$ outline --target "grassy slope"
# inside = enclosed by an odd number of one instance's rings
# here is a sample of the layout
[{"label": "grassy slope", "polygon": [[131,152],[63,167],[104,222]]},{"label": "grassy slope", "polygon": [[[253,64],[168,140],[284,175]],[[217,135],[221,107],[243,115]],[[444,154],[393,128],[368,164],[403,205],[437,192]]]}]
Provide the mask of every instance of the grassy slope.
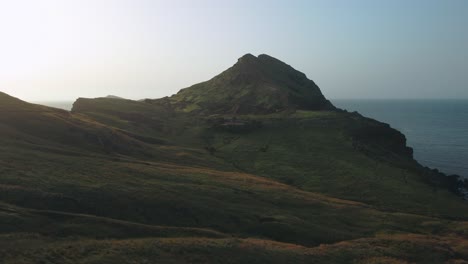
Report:
[{"label": "grassy slope", "polygon": [[[432,216],[463,216],[464,205],[454,196],[437,189],[438,200],[451,204],[455,208],[443,208],[435,202],[425,201],[430,209],[416,210],[427,188],[411,173],[407,180],[418,194],[405,200],[401,197],[393,203],[391,193],[405,186],[401,180],[392,181],[393,172],[400,170],[386,161],[376,161],[355,150],[347,137],[335,129],[323,130],[323,120],[329,125],[335,114],[303,111],[298,117],[305,122],[300,131],[265,127],[242,133],[213,129],[210,122],[202,119],[176,118],[162,115],[162,121],[179,128],[176,133],[146,124],[140,127],[135,124],[128,125],[126,115],[115,118],[113,114],[98,121],[106,122],[113,118],[121,125],[105,126],[89,119],[101,115],[100,111],[71,115],[57,110],[28,105],[19,106],[17,101],[15,107],[26,111],[17,111],[2,115],[0,129],[0,217],[3,248],[0,257],[8,263],[35,263],[39,261],[57,263],[95,263],[130,262],[136,259],[142,262],[158,257],[165,262],[221,262],[229,257],[231,262],[298,262],[347,260],[367,256],[391,260],[418,260],[417,249],[401,248],[395,234],[417,233],[413,247],[421,248],[419,240],[445,247],[432,253],[436,259],[466,258],[466,252],[456,244],[466,242],[465,223]],[[373,188],[364,198],[340,181],[355,184],[356,188]],[[142,142],[138,136],[150,137],[155,134],[164,139],[165,144]],[[86,137],[86,133],[100,133],[101,141],[112,142],[106,147]],[[387,172],[377,182],[373,179],[376,162]],[[339,161],[335,171],[327,171],[326,160],[332,158]],[[315,246],[324,243],[333,243],[346,240],[350,243],[331,245],[324,250]],[[373,253],[372,243],[384,243],[381,253]],[[363,203],[337,199],[317,192],[367,202]],[[271,116],[263,116],[263,124],[275,126]],[[381,211],[401,207],[405,213]],[[215,148],[213,155],[204,149],[208,145]],[[124,146],[132,151],[121,151],[113,145]],[[408,212],[419,212],[427,216],[415,215]],[[275,240],[294,244],[277,243],[268,240]],[[70,134],[69,126],[77,127]],[[235,236],[240,238],[222,238],[226,236]],[[362,249],[356,253],[354,247]]]},{"label": "grassy slope", "polygon": [[[237,117],[246,119],[262,120],[263,126],[248,132],[239,132],[232,129],[217,129],[207,141],[214,151],[213,155],[226,160],[242,170],[278,180],[309,191],[323,193],[345,199],[364,202],[380,209],[468,219],[467,203],[454,195],[446,188],[431,183],[426,171],[409,156],[381,150],[383,144],[359,145],[352,137],[356,124],[370,122],[362,118],[357,118],[351,114],[331,112],[303,112],[284,117],[275,116],[263,117]],[[385,140],[384,144],[392,145],[390,133]]]},{"label": "grassy slope", "polygon": [[[229,120],[232,116],[223,116],[219,115],[208,117],[173,112],[166,107],[161,115],[155,104],[130,101],[120,108],[113,104],[90,100],[76,111],[93,118],[103,114],[116,118],[123,117],[118,128],[149,137],[155,135],[169,145],[179,147],[188,147],[209,153],[203,149],[209,149],[212,157],[205,155],[203,159],[211,159],[218,169],[234,171],[242,171],[271,178],[308,191],[318,192],[346,199],[364,202],[383,210],[389,210],[443,217],[468,219],[467,205],[459,198],[452,194],[444,184],[431,182],[431,176],[414,161],[405,146],[404,136],[384,125],[357,115],[341,112],[311,111],[298,111],[294,113],[281,113],[265,115],[237,115],[238,120],[245,123],[257,122],[262,125],[247,130],[216,125],[219,119]],[[125,114],[130,112],[139,119],[151,120],[155,115],[160,119],[157,123],[128,124],[132,120]],[[373,129],[377,131],[374,142],[362,142],[353,138],[360,136],[367,139],[374,137],[360,134]],[[98,119],[107,124],[115,124],[112,120]]]},{"label": "grassy slope", "polygon": [[[81,161],[88,166],[66,160],[62,155],[52,155],[42,160],[35,158],[39,164],[46,164],[50,159],[65,165],[69,172],[64,178],[64,171],[57,170],[57,166],[47,169],[35,171],[34,175],[11,166],[9,172],[1,171],[2,179],[2,200],[33,209],[29,209],[3,204],[0,210],[4,241],[9,241],[0,254],[13,262],[24,259],[25,263],[34,263],[38,259],[58,263],[73,263],[79,260],[85,263],[111,263],[117,259],[122,259],[123,263],[130,263],[136,259],[142,261],[159,257],[166,262],[219,261],[232,254],[232,263],[256,261],[260,263],[267,261],[287,262],[301,260],[306,264],[309,260],[320,261],[350,260],[356,257],[368,257],[370,252],[377,257],[386,256],[390,258],[411,260],[425,257],[418,253],[428,247],[415,240],[410,242],[413,248],[401,248],[398,242],[371,238],[378,234],[415,233],[424,238],[428,235],[429,245],[437,245],[440,250],[430,253],[438,258],[465,258],[463,247],[458,243],[465,243],[463,238],[466,234],[466,223],[399,213],[387,213],[375,210],[364,204],[336,199],[313,193],[307,192],[253,175],[182,166],[164,163],[142,164],[91,159]],[[263,239],[271,239],[309,246],[366,237],[370,238],[331,246],[325,253],[315,248],[306,248],[295,245],[275,243]],[[209,230],[215,230],[240,237],[256,237],[264,240],[224,239],[225,235]],[[374,244],[383,244],[384,251],[374,252]],[[162,239],[162,237],[180,237],[177,239]],[[202,229],[181,228],[189,226]],[[40,166],[29,164],[36,168]]]},{"label": "grassy slope", "polygon": [[[463,260],[468,258],[467,241],[454,237],[447,237],[412,235],[386,235],[309,248],[295,245],[255,239],[246,239],[230,238],[220,239],[198,238],[158,238],[115,240],[68,239],[54,240],[38,236],[34,237],[24,235],[15,237],[13,242],[3,244],[0,250],[0,257],[7,263],[104,263],[172,263],[342,263],[467,263]],[[11,240],[12,236],[4,236],[0,241]]]},{"label": "grassy slope", "polygon": [[88,118],[76,115],[72,115],[68,112],[63,110],[27,103],[0,93],[0,133],[6,143],[12,145],[28,143],[36,148],[51,149],[62,147],[63,151],[89,151],[98,152],[106,154],[117,153],[129,155],[142,156],[146,154],[149,149],[141,142],[111,127],[103,125]]}]

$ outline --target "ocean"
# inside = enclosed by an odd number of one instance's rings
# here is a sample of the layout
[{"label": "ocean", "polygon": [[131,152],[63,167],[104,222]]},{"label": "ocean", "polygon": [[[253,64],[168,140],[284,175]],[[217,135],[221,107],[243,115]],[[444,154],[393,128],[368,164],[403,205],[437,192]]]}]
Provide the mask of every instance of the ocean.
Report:
[{"label": "ocean", "polygon": [[332,100],[335,106],[350,111],[357,111],[363,115],[389,124],[407,136],[407,144],[414,149],[414,157],[422,164],[431,168],[435,168],[447,174],[456,174],[464,177],[468,177],[468,100],[347,100],[342,99],[340,100]]},{"label": "ocean", "polygon": [[[468,100],[366,100],[337,99],[331,100],[335,106],[350,111],[357,111],[363,115],[389,124],[394,128],[406,135],[408,145],[414,149],[414,156],[420,163],[431,168],[435,168],[447,174],[456,174],[464,177],[468,177]],[[63,109],[70,110],[72,106],[73,102],[37,102],[37,103]]]},{"label": "ocean", "polygon": [[71,110],[74,102],[72,101],[35,101],[31,102],[31,103],[43,105],[56,108],[63,109],[69,111]]}]

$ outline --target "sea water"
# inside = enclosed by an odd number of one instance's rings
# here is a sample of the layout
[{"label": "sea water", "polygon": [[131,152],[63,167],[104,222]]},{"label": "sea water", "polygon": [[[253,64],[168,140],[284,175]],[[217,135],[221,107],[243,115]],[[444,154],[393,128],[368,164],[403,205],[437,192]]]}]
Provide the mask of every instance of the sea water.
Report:
[{"label": "sea water", "polygon": [[71,110],[74,102],[72,101],[34,101],[36,102],[31,102],[31,103],[43,105],[56,108],[63,109],[69,111]]}]

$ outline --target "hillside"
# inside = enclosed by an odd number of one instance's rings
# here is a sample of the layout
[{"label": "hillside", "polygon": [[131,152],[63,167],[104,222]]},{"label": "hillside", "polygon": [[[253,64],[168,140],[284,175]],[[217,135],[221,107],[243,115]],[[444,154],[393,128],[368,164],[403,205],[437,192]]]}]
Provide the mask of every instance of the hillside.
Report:
[{"label": "hillside", "polygon": [[157,260],[164,263],[434,263],[468,261],[468,203],[457,194],[458,183],[455,179],[424,168],[415,161],[403,135],[386,124],[335,108],[323,95],[313,81],[286,64],[267,55],[254,56],[247,54],[232,67],[209,81],[189,87],[170,97],[137,101],[115,98],[77,99],[71,112],[30,104],[0,93],[0,258],[6,263],[151,263]]},{"label": "hillside", "polygon": [[43,148],[44,150],[69,152],[78,151],[88,151],[106,154],[124,154],[145,155],[148,149],[144,144],[113,128],[103,125],[83,116],[73,115],[66,111],[58,109],[27,103],[16,98],[0,93],[0,125],[2,129],[0,131],[0,141],[3,141],[6,146],[11,145],[16,148],[19,145],[30,145],[26,147]]},{"label": "hillside", "polygon": [[[319,88],[303,74],[284,63],[267,55],[255,56],[248,54],[240,58],[234,66],[207,82],[184,89],[172,97],[139,102],[128,100],[124,102],[108,99],[77,99],[71,112],[83,114],[101,122],[137,134],[146,139],[163,139],[167,144],[204,149],[214,158],[222,160],[228,169],[256,174],[307,190],[320,192],[342,198],[369,203],[383,209],[452,217],[460,217],[462,213],[456,208],[465,206],[464,202],[452,193],[460,186],[456,179],[446,177],[421,166],[413,158],[411,148],[407,147],[405,136],[383,123],[337,109],[323,96]],[[229,90],[237,91],[244,90],[250,95],[245,97],[263,102],[255,93],[266,89],[265,83],[278,83],[279,90],[269,91],[273,96],[278,93],[304,90],[303,105],[314,105],[317,101],[326,105],[319,111],[303,110],[297,104],[284,104],[282,109],[274,109],[274,113],[263,112],[266,108],[251,102],[244,102],[241,98],[228,98]],[[279,85],[285,83],[277,82],[294,73],[304,78],[303,82],[311,86],[292,85]],[[223,102],[223,108],[201,107],[197,98],[213,102]],[[249,75],[246,82],[232,86],[231,77]],[[272,97],[270,102],[279,105],[285,102],[281,99]],[[182,107],[188,104],[190,98],[192,111]],[[244,104],[255,109],[242,108],[236,107]],[[233,108],[245,110],[232,112]],[[425,202],[432,199],[433,203]]]},{"label": "hillside", "polygon": [[247,54],[240,58],[234,66],[208,81],[183,89],[175,95],[169,98],[175,108],[187,112],[242,114],[255,113],[259,114],[272,113],[288,110],[330,110],[334,108],[330,102],[325,99],[317,85],[303,74],[290,66],[274,58],[264,54],[257,57]]}]

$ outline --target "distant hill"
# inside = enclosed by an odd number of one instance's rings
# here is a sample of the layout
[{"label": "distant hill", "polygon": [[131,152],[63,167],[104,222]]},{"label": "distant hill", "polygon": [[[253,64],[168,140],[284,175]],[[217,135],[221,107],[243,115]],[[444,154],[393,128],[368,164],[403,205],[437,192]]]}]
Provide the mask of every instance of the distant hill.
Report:
[{"label": "distant hill", "polygon": [[112,95],[108,95],[105,97],[103,98],[114,99],[126,99],[118,96]]}]

